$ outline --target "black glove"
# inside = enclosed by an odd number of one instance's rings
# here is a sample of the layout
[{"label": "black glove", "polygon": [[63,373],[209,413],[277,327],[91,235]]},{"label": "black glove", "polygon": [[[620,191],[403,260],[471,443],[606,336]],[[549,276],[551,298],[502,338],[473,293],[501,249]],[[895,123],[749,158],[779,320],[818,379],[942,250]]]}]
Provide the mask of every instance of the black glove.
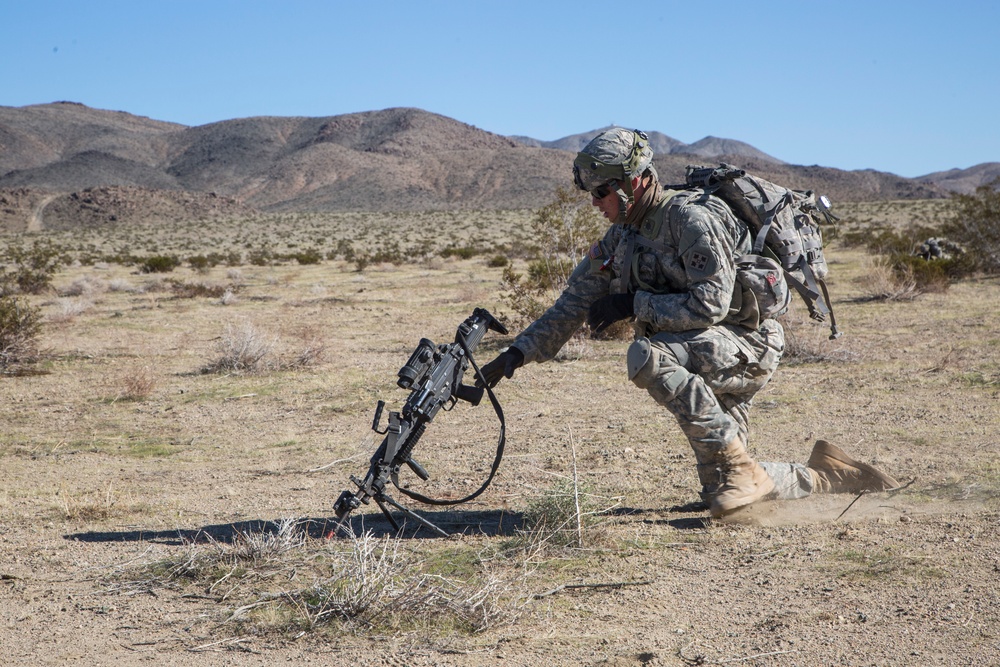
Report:
[{"label": "black glove", "polygon": [[[499,355],[492,361],[481,367],[481,371],[489,387],[494,387],[502,377],[511,378],[515,370],[523,365],[524,361],[524,355],[517,347],[510,347]],[[482,381],[478,377],[476,381],[476,386],[483,387]]]},{"label": "black glove", "polygon": [[588,315],[588,324],[595,333],[600,333],[615,322],[634,316],[634,294],[630,293],[604,295],[591,305]]}]

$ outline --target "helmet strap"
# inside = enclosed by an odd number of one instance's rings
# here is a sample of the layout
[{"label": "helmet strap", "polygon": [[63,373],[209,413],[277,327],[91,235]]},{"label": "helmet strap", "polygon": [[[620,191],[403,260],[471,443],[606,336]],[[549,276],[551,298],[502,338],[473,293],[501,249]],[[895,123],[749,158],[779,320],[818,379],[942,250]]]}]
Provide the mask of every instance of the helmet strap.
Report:
[{"label": "helmet strap", "polygon": [[628,211],[628,206],[634,202],[634,191],[632,185],[632,178],[626,173],[624,179],[615,179],[619,186],[616,191],[619,203],[619,221],[624,222]]}]

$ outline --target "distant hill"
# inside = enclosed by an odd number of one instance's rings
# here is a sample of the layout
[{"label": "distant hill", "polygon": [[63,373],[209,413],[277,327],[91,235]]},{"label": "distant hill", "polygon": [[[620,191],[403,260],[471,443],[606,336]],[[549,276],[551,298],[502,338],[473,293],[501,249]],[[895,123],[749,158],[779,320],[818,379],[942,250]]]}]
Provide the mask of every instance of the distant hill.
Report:
[{"label": "distant hill", "polygon": [[[571,187],[570,172],[575,153],[601,130],[566,137],[556,142],[532,142],[497,135],[449,118],[414,108],[397,108],[327,117],[252,117],[191,127],[66,102],[22,107],[0,107],[0,219],[7,228],[56,227],[114,219],[153,222],[184,214],[186,204],[204,218],[248,212],[524,209],[548,203],[557,187]],[[739,141],[708,137],[689,146],[658,132],[650,132],[658,171],[665,182],[681,182],[686,164],[728,161],[795,188],[819,190],[840,201],[940,197],[945,192],[934,184],[875,171],[847,171],[785,164]],[[84,214],[86,198],[115,205]],[[143,204],[140,208],[126,204],[131,197]],[[152,204],[162,192],[163,205]]]},{"label": "distant hill", "polygon": [[988,184],[1000,177],[1000,162],[990,162],[981,164],[965,169],[954,169],[934,173],[919,177],[915,180],[949,191],[964,194],[973,194],[977,187]]},{"label": "distant hill", "polygon": [[[781,161],[743,142],[708,136],[692,144],[687,144],[657,131],[648,131],[650,145],[656,155],[688,155],[709,158],[725,156],[732,158],[737,157],[778,164],[785,164]],[[542,141],[527,137],[512,137],[517,141],[530,146],[550,148],[576,153],[583,149],[593,138],[611,126],[605,127],[551,141]]]}]

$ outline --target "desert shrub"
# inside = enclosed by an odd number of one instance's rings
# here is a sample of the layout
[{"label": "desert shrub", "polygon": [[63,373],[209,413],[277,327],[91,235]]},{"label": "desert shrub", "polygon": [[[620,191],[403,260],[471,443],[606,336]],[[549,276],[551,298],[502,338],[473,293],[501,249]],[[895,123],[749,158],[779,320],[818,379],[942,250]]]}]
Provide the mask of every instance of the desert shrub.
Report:
[{"label": "desert shrub", "polygon": [[143,273],[162,273],[171,272],[181,264],[181,260],[175,255],[154,255],[145,258],[140,265],[139,270]]},{"label": "desert shrub", "polygon": [[505,269],[501,282],[504,292],[501,297],[514,313],[509,316],[515,326],[523,325],[537,318],[566,285],[573,270],[603,230],[602,218],[586,199],[574,191],[559,187],[552,202],[534,212],[531,223],[531,238],[539,244],[539,256],[529,263],[527,274],[518,273],[509,266]]},{"label": "desert shrub", "polygon": [[291,256],[301,265],[319,264],[323,259],[323,254],[315,248],[309,248],[300,252],[294,253]]},{"label": "desert shrub", "polygon": [[292,357],[283,361],[281,367],[286,370],[300,369],[314,366],[322,362],[326,356],[327,346],[319,328],[311,327],[304,327],[295,334],[299,344],[298,351],[293,353]]},{"label": "desert shrub", "polygon": [[575,190],[570,190],[559,187],[556,192],[554,200],[534,213],[531,224],[532,236],[539,243],[540,251],[532,277],[541,285],[546,283],[550,289],[563,289],[573,269],[604,231],[603,219],[594,207],[590,206],[588,199]]},{"label": "desert shrub", "polygon": [[976,188],[974,195],[954,195],[956,208],[954,218],[945,224],[943,231],[944,236],[962,245],[977,269],[990,273],[1000,272],[1000,176],[990,183]]},{"label": "desert shrub", "polygon": [[144,260],[132,254],[127,250],[121,250],[114,253],[108,253],[101,256],[100,261],[110,264],[116,264],[124,266],[130,266],[142,263]]},{"label": "desert shrub", "polygon": [[59,247],[48,241],[35,241],[30,247],[12,246],[8,248],[6,254],[11,263],[10,267],[5,267],[0,277],[0,294],[39,294],[50,287],[54,276],[59,267],[65,262]]},{"label": "desert shrub", "polygon": [[144,365],[129,369],[120,380],[120,388],[114,400],[131,401],[145,401],[156,388],[156,378],[150,366]]},{"label": "desert shrub", "polygon": [[937,292],[946,291],[952,281],[969,275],[974,269],[974,265],[968,261],[968,255],[941,259],[924,259],[918,256],[910,255],[895,255],[890,258],[894,272],[901,280],[912,280],[919,289],[926,292]]},{"label": "desert shrub", "polygon": [[38,359],[37,338],[41,331],[42,319],[40,309],[31,305],[25,298],[9,295],[0,296],[0,367],[5,369],[18,364],[32,363]]},{"label": "desert shrub", "polygon": [[199,297],[220,298],[227,292],[232,292],[235,288],[233,286],[221,285],[212,285],[202,282],[191,283],[179,280],[172,280],[167,281],[173,294],[179,298],[194,298]]},{"label": "desert shrub", "polygon": [[212,266],[214,266],[205,255],[196,255],[194,256],[188,257],[187,262],[191,268],[197,271],[206,271]]},{"label": "desert shrub", "polygon": [[258,373],[299,370],[310,367],[322,362],[326,353],[326,344],[317,329],[306,327],[294,334],[300,344],[297,348],[289,350],[286,346],[279,346],[279,338],[264,333],[248,320],[228,324],[217,344],[218,358],[201,369],[205,373]]},{"label": "desert shrub", "polygon": [[441,257],[445,258],[456,257],[462,259],[468,259],[480,254],[479,250],[473,247],[469,246],[455,247],[457,246],[448,246],[440,251]]},{"label": "desert shrub", "polygon": [[57,290],[58,294],[63,297],[90,295],[100,291],[106,287],[102,281],[89,277],[82,277],[76,279],[69,285]]},{"label": "desert shrub", "polygon": [[92,307],[92,303],[82,298],[60,298],[56,303],[55,310],[49,316],[49,321],[55,323],[68,323],[73,321],[80,315]]},{"label": "desert shrub", "polygon": [[251,250],[248,254],[247,259],[250,264],[257,266],[268,266],[274,263],[276,257],[268,248]]},{"label": "desert shrub", "polygon": [[523,515],[524,526],[521,533],[506,549],[512,548],[535,551],[557,548],[576,548],[591,547],[605,540],[606,536],[601,528],[605,521],[603,513],[610,508],[603,503],[604,499],[594,494],[590,488],[571,479],[563,479],[540,495],[530,501]]},{"label": "desert shrub", "polygon": [[547,257],[528,263],[527,278],[530,284],[536,285],[544,291],[555,290],[561,290],[567,283],[568,279],[579,260],[575,261],[569,258],[561,257]]},{"label": "desert shrub", "polygon": [[501,268],[509,266],[511,260],[505,255],[501,254],[497,254],[490,258],[487,263],[488,266],[494,268]]},{"label": "desert shrub", "polygon": [[228,324],[217,345],[219,357],[204,368],[203,373],[220,373],[224,372],[247,373],[263,372],[277,367],[274,350],[278,339],[266,336],[249,321],[244,321],[237,324]]},{"label": "desert shrub", "polygon": [[976,271],[978,264],[969,252],[959,251],[940,257],[921,257],[921,249],[929,239],[935,240],[943,236],[945,229],[914,225],[902,231],[884,228],[870,231],[866,233],[854,232],[845,236],[845,243],[863,245],[869,252],[883,257],[884,261],[876,263],[874,274],[865,278],[874,290],[869,290],[869,296],[876,299],[892,300],[904,295],[909,298],[924,292],[938,292],[947,290],[951,282],[968,276]]},{"label": "desert shrub", "polygon": [[337,243],[336,249],[332,250],[328,253],[328,259],[335,259],[339,256],[346,261],[350,262],[354,261],[356,253],[351,242],[345,239],[340,239]]},{"label": "desert shrub", "polygon": [[502,298],[504,302],[514,312],[505,317],[511,325],[517,328],[522,328],[542,315],[550,303],[543,301],[542,297],[546,295],[546,290],[537,288],[523,279],[523,275],[515,271],[511,265],[507,265],[504,269],[501,281],[504,291]]}]

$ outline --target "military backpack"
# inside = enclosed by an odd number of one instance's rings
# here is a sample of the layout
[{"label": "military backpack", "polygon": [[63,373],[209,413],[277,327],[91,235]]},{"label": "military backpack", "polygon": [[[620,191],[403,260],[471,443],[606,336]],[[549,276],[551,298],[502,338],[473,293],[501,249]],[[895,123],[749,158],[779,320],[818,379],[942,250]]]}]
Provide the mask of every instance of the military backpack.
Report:
[{"label": "military backpack", "polygon": [[829,317],[832,340],[841,336],[833,313],[825,280],[829,272],[822,248],[822,237],[819,225],[821,218],[831,222],[838,219],[830,212],[830,201],[824,196],[816,196],[813,191],[792,190],[748,174],[743,170],[723,163],[718,166],[688,166],[686,173],[686,187],[701,189],[725,201],[737,217],[747,224],[754,237],[753,255],[771,258],[780,265],[787,283],[797,291],[807,305],[811,319],[822,322]]}]

